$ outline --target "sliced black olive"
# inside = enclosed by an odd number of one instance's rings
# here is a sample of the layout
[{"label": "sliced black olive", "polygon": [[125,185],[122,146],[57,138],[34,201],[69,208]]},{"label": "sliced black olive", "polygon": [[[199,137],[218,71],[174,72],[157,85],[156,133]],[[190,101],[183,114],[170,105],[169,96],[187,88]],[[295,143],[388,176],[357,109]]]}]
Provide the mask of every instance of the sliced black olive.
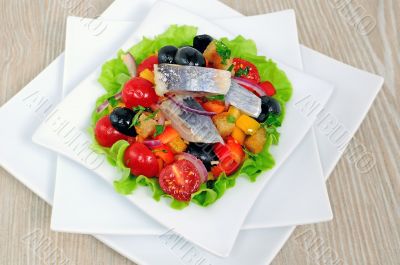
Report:
[{"label": "sliced black olive", "polygon": [[129,136],[136,136],[137,134],[134,126],[131,127],[132,121],[134,117],[135,113],[134,111],[130,109],[125,107],[121,108],[122,107],[116,107],[109,116],[112,126],[119,132]]},{"label": "sliced black olive", "polygon": [[202,53],[197,50],[197,49],[190,47],[181,47],[183,48],[179,48],[175,56],[175,62],[180,65],[200,66],[203,67],[206,65],[205,59]]},{"label": "sliced black olive", "polygon": [[174,46],[165,46],[161,48],[158,53],[158,63],[162,63],[175,64],[175,56],[178,50],[179,49]]},{"label": "sliced black olive", "polygon": [[281,108],[280,104],[277,100],[272,97],[267,96],[263,96],[262,98],[261,96],[261,100],[262,106],[261,104],[262,110],[262,111],[260,115],[258,116],[256,120],[259,122],[265,122],[269,115],[271,114],[280,115],[281,113]]},{"label": "sliced black olive", "polygon": [[186,152],[193,155],[202,161],[208,171],[212,170],[211,169],[211,162],[214,161],[218,161],[218,159],[213,149],[213,145],[211,144],[197,143],[190,143],[187,148]]},{"label": "sliced black olive", "polygon": [[195,48],[202,53],[204,52],[207,47],[213,40],[214,39],[210,36],[205,34],[201,35],[198,35],[194,37],[193,42],[193,47]]}]

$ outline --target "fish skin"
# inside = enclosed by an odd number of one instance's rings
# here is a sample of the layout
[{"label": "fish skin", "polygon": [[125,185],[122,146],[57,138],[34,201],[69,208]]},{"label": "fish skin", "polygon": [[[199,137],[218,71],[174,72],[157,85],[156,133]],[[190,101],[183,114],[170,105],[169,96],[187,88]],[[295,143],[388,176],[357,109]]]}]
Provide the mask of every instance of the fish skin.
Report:
[{"label": "fish skin", "polygon": [[[186,111],[173,102],[170,98],[161,103],[160,108],[163,113],[167,119],[171,121],[172,125],[178,132],[184,140],[191,142],[202,143],[215,143],[219,142],[223,143],[223,139],[219,134],[217,130],[210,117]],[[193,98],[189,96],[181,96],[179,95],[174,97],[174,100],[186,105],[192,108],[200,110],[204,110],[198,102]]]},{"label": "fish skin", "polygon": [[261,105],[261,98],[260,98],[237,83],[233,79],[230,88],[228,92],[225,96],[225,101],[231,105],[232,105],[248,115],[256,118],[260,115],[262,110]]},{"label": "fish skin", "polygon": [[226,94],[230,88],[231,82],[231,73],[224,70],[203,67],[193,66],[184,66],[172,64],[160,64],[154,65],[155,83],[155,90],[157,95],[161,96],[167,93],[171,92],[175,94],[190,93],[204,93],[202,92],[217,94]]}]

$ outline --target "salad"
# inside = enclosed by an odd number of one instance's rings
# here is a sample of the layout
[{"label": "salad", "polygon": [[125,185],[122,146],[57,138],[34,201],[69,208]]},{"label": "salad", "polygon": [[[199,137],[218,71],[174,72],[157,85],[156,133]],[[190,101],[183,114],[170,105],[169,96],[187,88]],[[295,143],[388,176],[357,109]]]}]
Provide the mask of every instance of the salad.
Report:
[{"label": "salad", "polygon": [[226,190],[233,187],[237,177],[244,176],[254,183],[258,175],[274,166],[275,162],[269,151],[270,147],[279,143],[279,129],[284,118],[285,103],[291,99],[292,87],[284,72],[279,69],[274,62],[258,55],[256,46],[253,41],[240,36],[230,40],[226,38],[216,39],[208,35],[197,35],[197,27],[172,25],[163,33],[152,39],[145,38],[127,51],[119,51],[117,58],[108,61],[103,65],[99,81],[106,93],[97,99],[89,130],[93,138],[92,148],[97,152],[105,155],[110,163],[121,171],[121,178],[113,182],[115,189],[119,194],[129,195],[139,186],[146,186],[150,188],[154,199],[159,200],[163,197],[170,198],[172,208],[181,209],[193,202],[202,206],[209,206],[222,196]]}]

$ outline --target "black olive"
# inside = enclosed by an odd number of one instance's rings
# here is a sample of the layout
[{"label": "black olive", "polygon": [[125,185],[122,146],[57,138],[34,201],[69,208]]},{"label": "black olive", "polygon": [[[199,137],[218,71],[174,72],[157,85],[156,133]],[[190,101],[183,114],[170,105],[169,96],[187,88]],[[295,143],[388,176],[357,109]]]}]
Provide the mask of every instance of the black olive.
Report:
[{"label": "black olive", "polygon": [[260,115],[258,116],[256,120],[259,122],[265,122],[269,115],[271,114],[280,115],[281,113],[281,108],[280,104],[277,100],[272,97],[267,96],[263,96],[262,98],[261,96],[261,100],[262,106],[261,104],[262,110],[262,111]]},{"label": "black olive", "polygon": [[187,148],[186,152],[193,155],[202,161],[208,171],[212,170],[211,169],[211,162],[214,161],[218,161],[218,159],[215,153],[214,154],[213,146],[212,144],[196,143],[190,143]]},{"label": "black olive", "polygon": [[202,53],[197,50],[197,49],[190,47],[181,47],[183,48],[179,48],[175,56],[175,62],[180,65],[200,66],[203,67],[206,65],[205,59]]},{"label": "black olive", "polygon": [[174,46],[165,46],[161,48],[158,53],[158,63],[162,63],[175,64],[175,56],[178,50],[179,49]]},{"label": "black olive", "polygon": [[134,111],[128,108],[124,107],[125,108],[117,107],[112,112],[109,117],[112,125],[119,132],[129,136],[136,136],[137,134],[134,126],[131,127],[132,121],[134,117],[135,113]]},{"label": "black olive", "polygon": [[204,52],[207,47],[213,40],[214,39],[210,36],[205,34],[201,35],[198,35],[194,37],[193,42],[193,47],[195,48],[202,53]]}]

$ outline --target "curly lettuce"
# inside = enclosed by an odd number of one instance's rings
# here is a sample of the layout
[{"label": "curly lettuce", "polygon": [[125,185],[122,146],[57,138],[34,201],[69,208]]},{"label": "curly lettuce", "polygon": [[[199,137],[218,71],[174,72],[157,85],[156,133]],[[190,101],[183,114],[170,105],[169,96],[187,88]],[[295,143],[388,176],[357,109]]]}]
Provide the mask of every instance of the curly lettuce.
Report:
[{"label": "curly lettuce", "polygon": [[[271,145],[276,145],[279,141],[279,133],[277,129],[283,121],[285,104],[292,97],[292,86],[285,73],[271,60],[257,54],[257,47],[255,42],[238,35],[235,39],[222,38],[218,40],[230,49],[231,56],[247,60],[255,64],[259,71],[261,80],[271,82],[277,91],[275,97],[282,105],[282,114],[278,117],[271,116],[263,125],[267,132],[267,141],[261,153],[255,154],[246,151],[246,158],[239,170],[232,177],[222,173],[217,180],[209,180],[201,185],[198,191],[192,195],[191,201],[201,206],[209,206],[222,197],[227,190],[235,186],[237,177],[245,176],[253,183],[261,173],[272,168],[276,164],[269,150]],[[114,181],[114,187],[117,192],[124,195],[132,194],[138,186],[148,187],[156,201],[166,197],[170,202],[170,206],[175,209],[184,209],[189,203],[176,200],[161,189],[157,178],[148,178],[144,176],[133,176],[123,162],[123,156],[129,143],[123,140],[117,142],[110,148],[105,148],[99,145],[93,137],[93,150],[106,156],[109,163],[118,169],[121,173],[121,178]],[[137,63],[141,63],[144,59],[153,54],[166,45],[180,46],[191,45],[193,40],[197,33],[197,28],[192,26],[184,26],[172,25],[163,33],[153,38],[144,38],[138,43],[126,51],[133,55]],[[129,80],[129,73],[121,58],[123,51],[119,51],[117,58],[107,61],[103,66],[98,80],[105,90],[105,94],[96,100],[96,108],[92,115],[92,127],[102,117],[109,114],[108,108],[97,114],[96,110],[103,102],[121,91],[125,82]],[[89,133],[93,136],[93,128],[89,128]]]}]

